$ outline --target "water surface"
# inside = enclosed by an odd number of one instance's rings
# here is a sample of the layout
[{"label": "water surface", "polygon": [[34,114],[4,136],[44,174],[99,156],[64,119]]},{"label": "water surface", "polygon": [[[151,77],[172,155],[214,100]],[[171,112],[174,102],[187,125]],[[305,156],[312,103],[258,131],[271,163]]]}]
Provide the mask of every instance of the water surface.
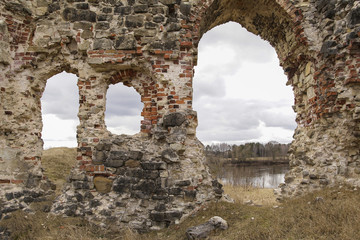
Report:
[{"label": "water surface", "polygon": [[289,166],[286,164],[281,164],[277,165],[224,165],[219,172],[217,176],[223,183],[228,183],[234,185],[249,185],[258,187],[263,188],[277,188],[279,184],[284,182],[285,173],[289,170]]}]

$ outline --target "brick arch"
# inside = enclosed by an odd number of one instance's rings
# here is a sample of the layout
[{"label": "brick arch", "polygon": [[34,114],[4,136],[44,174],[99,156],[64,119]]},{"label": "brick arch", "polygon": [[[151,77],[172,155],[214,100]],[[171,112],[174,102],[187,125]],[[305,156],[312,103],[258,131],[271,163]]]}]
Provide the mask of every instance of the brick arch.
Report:
[{"label": "brick arch", "polygon": [[290,4],[281,4],[276,1],[246,1],[221,1],[215,0],[203,5],[199,10],[200,16],[193,34],[197,36],[196,39],[200,40],[203,34],[214,27],[230,21],[237,22],[250,32],[269,42],[277,52],[280,63],[284,70],[290,80],[297,70],[302,61],[311,58],[312,54],[308,47],[309,41],[305,35],[302,27],[300,24],[303,17],[301,9],[296,8]]},{"label": "brick arch", "polygon": [[140,131],[143,133],[149,133],[151,129],[153,124],[156,124],[158,117],[157,111],[158,111],[157,103],[158,91],[152,78],[143,72],[135,69],[127,69],[125,70],[121,70],[111,76],[108,81],[109,86],[111,84],[117,84],[121,83],[125,86],[134,88],[136,92],[140,95],[141,101],[144,105],[141,114],[143,118],[141,122]]}]

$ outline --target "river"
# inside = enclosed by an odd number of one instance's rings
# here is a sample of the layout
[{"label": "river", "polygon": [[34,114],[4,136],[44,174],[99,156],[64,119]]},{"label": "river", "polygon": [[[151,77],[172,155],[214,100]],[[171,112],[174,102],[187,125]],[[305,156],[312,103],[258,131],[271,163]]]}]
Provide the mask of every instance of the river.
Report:
[{"label": "river", "polygon": [[289,170],[289,166],[287,164],[271,165],[232,165],[228,164],[223,166],[219,172],[217,176],[223,184],[228,183],[234,185],[244,185],[242,186],[250,185],[255,187],[266,188],[277,188],[279,184],[284,182],[285,173]]}]

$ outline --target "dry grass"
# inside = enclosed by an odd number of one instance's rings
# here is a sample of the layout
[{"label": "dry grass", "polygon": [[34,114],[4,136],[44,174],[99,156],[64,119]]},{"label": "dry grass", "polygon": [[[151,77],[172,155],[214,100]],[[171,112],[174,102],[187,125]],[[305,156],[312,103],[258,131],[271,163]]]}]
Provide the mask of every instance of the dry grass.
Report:
[{"label": "dry grass", "polygon": [[268,189],[260,188],[249,186],[237,186],[225,184],[223,187],[225,194],[229,195],[236,203],[249,203],[250,200],[254,205],[258,205],[271,206],[278,205],[276,198],[273,192],[273,189]]},{"label": "dry grass", "polygon": [[116,226],[108,229],[102,229],[92,225],[80,218],[64,218],[47,214],[39,211],[31,215],[20,211],[13,213],[11,218],[2,222],[13,234],[11,239],[32,239],[36,240],[45,239],[93,240],[106,239],[143,240],[178,240],[185,239],[185,233],[187,228],[203,223],[215,215],[223,218],[228,221],[229,230],[216,232],[211,236],[211,240],[250,240],[283,239],[329,240],[333,239],[350,240],[359,239],[360,233],[360,192],[343,188],[341,189],[329,189],[307,195],[301,198],[290,200],[284,203],[278,209],[270,206],[250,206],[239,203],[227,203],[221,202],[209,204],[180,224],[171,226],[161,231],[140,235],[128,230],[122,231],[116,230]]},{"label": "dry grass", "polygon": [[169,239],[171,240],[184,239],[184,234],[187,228],[204,222],[214,215],[220,216],[229,222],[229,229],[226,231],[220,231],[214,234],[211,238],[213,240],[254,240],[277,239],[292,239],[297,240],[304,239],[308,240],[323,239],[329,240],[333,239],[352,240],[359,239],[360,233],[360,192],[342,188],[340,191],[337,189],[328,189],[315,193],[309,194],[301,198],[290,200],[282,204],[280,208],[275,208],[268,206],[259,207],[255,206],[249,206],[238,203],[233,204],[229,203],[216,203],[210,204],[207,208],[183,223],[179,225],[173,226],[157,233],[151,233],[142,239]]},{"label": "dry grass", "polygon": [[38,240],[42,239],[97,240],[101,239],[148,240],[179,240],[184,239],[187,228],[201,224],[214,216],[219,216],[228,221],[229,230],[216,232],[211,236],[211,240],[255,240],[278,239],[304,239],[309,240],[314,239],[337,239],[348,240],[359,239],[360,233],[360,192],[343,188],[341,189],[329,189],[307,195],[297,199],[290,200],[282,204],[277,208],[270,206],[251,206],[240,203],[215,202],[206,206],[180,224],[171,226],[163,230],[140,235],[129,230],[121,231],[114,226],[109,225],[109,229],[103,229],[92,225],[82,218],[65,218],[45,213],[41,211],[43,203],[36,203],[38,208],[35,214],[27,214],[21,211],[14,212],[11,218],[3,221],[1,225],[6,227],[13,233],[12,239],[30,239]]},{"label": "dry grass", "polygon": [[77,150],[74,148],[59,147],[55,148],[48,149],[43,151],[42,161],[42,165],[45,171],[45,175],[54,183],[56,184],[57,188],[57,192],[58,194],[66,180],[66,177],[69,175],[71,168],[75,166],[76,162]]},{"label": "dry grass", "polygon": [[[334,239],[349,240],[359,239],[360,233],[360,191],[345,187],[328,189],[306,195],[300,198],[289,200],[279,205],[281,207],[274,208],[275,201],[271,189],[261,189],[250,187],[237,187],[224,185],[225,192],[235,199],[235,203],[218,202],[209,204],[180,224],[171,226],[163,230],[140,235],[128,229],[121,230],[111,224],[105,229],[94,226],[82,218],[76,218],[56,216],[43,212],[44,206],[51,205],[51,199],[46,202],[32,204],[35,213],[29,214],[22,211],[13,212],[10,218],[0,222],[1,226],[6,227],[12,234],[10,239],[27,240],[55,240],[59,239],[74,240],[98,240],[102,239],[145,240],[184,240],[187,228],[201,224],[214,216],[219,216],[228,221],[229,230],[216,232],[211,236],[212,240],[267,240],[277,239],[298,240],[303,239],[309,240],[322,239],[330,240]],[[62,149],[51,149],[44,152],[43,164],[50,179],[57,181],[65,178],[74,162],[76,150],[72,149],[60,148]],[[262,206],[250,206],[242,203],[251,199],[254,203]]]},{"label": "dry grass", "polygon": [[50,205],[52,201],[46,201],[48,202],[34,203],[33,202],[32,207],[35,211],[34,213],[26,213],[20,210],[11,214],[11,218],[1,221],[0,226],[5,227],[11,232],[11,239],[22,240],[91,240],[109,239],[116,240],[140,240],[140,235],[135,233],[128,229],[122,230],[117,229],[116,226],[111,226],[107,229],[96,226],[90,223],[83,218],[79,217],[63,217],[43,212],[42,210],[45,205]]}]

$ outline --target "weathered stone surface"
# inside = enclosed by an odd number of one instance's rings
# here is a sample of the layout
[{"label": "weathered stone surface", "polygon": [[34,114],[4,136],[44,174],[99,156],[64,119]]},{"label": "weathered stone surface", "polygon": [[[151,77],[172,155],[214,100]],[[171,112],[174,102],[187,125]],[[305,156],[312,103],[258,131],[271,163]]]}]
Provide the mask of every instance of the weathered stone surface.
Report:
[{"label": "weathered stone surface", "polygon": [[176,2],[176,0],[159,0],[160,2],[166,5],[169,5],[177,3]]},{"label": "weathered stone surface", "polygon": [[186,119],[185,115],[181,113],[171,113],[165,116],[164,117],[163,124],[165,128],[170,127],[180,126]]},{"label": "weathered stone surface", "polygon": [[185,2],[186,3],[181,3],[180,6],[180,11],[183,15],[188,16],[190,15],[191,11],[191,6],[190,4]]},{"label": "weathered stone surface", "polygon": [[176,152],[171,149],[167,149],[165,150],[161,153],[161,155],[163,160],[168,163],[174,163],[179,162],[179,157],[176,153]]},{"label": "weathered stone surface", "polygon": [[63,12],[63,16],[65,20],[72,21],[81,21],[96,22],[96,13],[92,11],[88,10],[78,10],[74,8],[66,8]]},{"label": "weathered stone surface", "polygon": [[136,48],[136,41],[133,35],[125,35],[117,38],[115,42],[115,48],[121,50],[131,50]]},{"label": "weathered stone surface", "polygon": [[51,13],[61,9],[60,6],[60,4],[58,3],[51,3],[53,4],[49,4],[48,9],[49,13]]},{"label": "weathered stone surface", "polygon": [[87,3],[79,3],[75,5],[77,9],[81,9],[85,10],[89,9],[89,4]]},{"label": "weathered stone surface", "polygon": [[229,227],[228,226],[227,222],[223,219],[220,217],[217,216],[213,217],[205,223],[194,227],[189,228],[186,232],[187,239],[191,240],[196,239],[203,239],[208,238],[211,233],[215,230],[218,229],[225,230]]},{"label": "weathered stone surface", "polygon": [[146,13],[148,10],[148,6],[147,4],[143,4],[141,5],[135,5],[134,8],[134,12],[137,13]]},{"label": "weathered stone surface", "polygon": [[98,177],[94,177],[94,184],[96,191],[100,192],[101,193],[106,193],[110,192],[112,187],[113,181],[108,178],[100,176],[96,176]]},{"label": "weathered stone surface", "polygon": [[125,162],[125,166],[131,168],[135,168],[140,166],[140,162],[138,161],[133,160],[129,160]]},{"label": "weathered stone surface", "polygon": [[114,8],[114,14],[127,15],[131,13],[132,8],[128,6],[118,6]]},{"label": "weathered stone surface", "polygon": [[109,39],[95,39],[93,47],[94,50],[103,49],[109,50],[107,49],[112,49],[113,45],[113,41]]},{"label": "weathered stone surface", "polygon": [[327,41],[325,42],[324,42],[321,48],[321,51],[320,52],[327,56],[330,55],[334,55],[338,52],[337,51],[336,47],[337,45],[335,41]]},{"label": "weathered stone surface", "polygon": [[106,22],[98,22],[95,27],[96,30],[106,30],[110,28],[110,24]]},{"label": "weathered stone surface", "polygon": [[144,170],[165,170],[166,168],[166,163],[162,162],[142,162],[141,165]]},{"label": "weathered stone surface", "polygon": [[355,25],[360,23],[360,7],[359,7],[355,9],[353,9],[351,10],[349,16],[349,22],[350,26],[355,26]]},{"label": "weathered stone surface", "polygon": [[134,182],[134,179],[125,177],[118,177],[113,183],[113,191],[118,192],[116,193],[121,193],[128,192],[130,190],[131,186]]},{"label": "weathered stone surface", "polygon": [[142,15],[134,15],[136,16],[129,15],[128,17],[127,15],[125,22],[125,26],[129,28],[133,28],[142,27],[144,24],[144,16]]},{"label": "weathered stone surface", "polygon": [[5,3],[5,9],[9,11],[15,13],[19,13],[17,14],[28,16],[32,14],[31,10],[30,10],[23,5],[23,4],[11,1]]},{"label": "weathered stone surface", "polygon": [[10,45],[8,43],[1,41],[0,42],[0,63],[2,63],[6,65],[10,64],[11,62],[10,48]]},{"label": "weathered stone surface", "polygon": [[84,30],[91,30],[92,26],[92,24],[88,22],[75,22],[74,25],[73,24],[75,30],[81,29]]},{"label": "weathered stone surface", "polygon": [[124,165],[124,160],[120,159],[112,158],[108,158],[107,160],[106,158],[105,166],[110,167],[116,168],[121,167]]},{"label": "weathered stone surface", "polygon": [[182,212],[177,211],[173,211],[157,212],[153,211],[155,212],[150,213],[150,219],[151,219],[157,222],[175,222],[175,220],[177,220],[181,218],[182,214]]}]

